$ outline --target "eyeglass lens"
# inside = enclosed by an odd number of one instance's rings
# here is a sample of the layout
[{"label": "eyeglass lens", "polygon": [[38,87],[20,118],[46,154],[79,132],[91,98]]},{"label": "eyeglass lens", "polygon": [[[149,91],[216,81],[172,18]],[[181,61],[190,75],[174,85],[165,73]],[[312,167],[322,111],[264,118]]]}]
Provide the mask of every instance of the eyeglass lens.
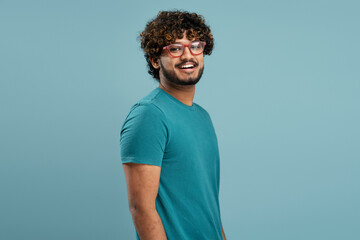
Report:
[{"label": "eyeglass lens", "polygon": [[[181,56],[183,53],[185,49],[185,46],[181,44],[170,44],[168,48],[170,52],[173,56]],[[203,52],[204,48],[204,44],[200,42],[194,42],[189,45],[190,52],[195,55],[201,54]]]}]

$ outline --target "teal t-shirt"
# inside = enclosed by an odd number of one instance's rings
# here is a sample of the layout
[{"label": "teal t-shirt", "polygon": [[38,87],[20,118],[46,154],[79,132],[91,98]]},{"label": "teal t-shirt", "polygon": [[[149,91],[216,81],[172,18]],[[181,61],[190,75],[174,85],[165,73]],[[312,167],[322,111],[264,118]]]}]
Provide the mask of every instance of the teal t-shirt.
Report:
[{"label": "teal t-shirt", "polygon": [[156,200],[156,208],[161,219],[168,239],[173,240],[222,240],[219,201],[219,155],[217,139],[210,116],[204,109],[195,103],[191,106],[184,104],[160,88],[156,88],[149,94],[132,107],[121,129],[120,147],[122,163],[137,163],[161,166],[161,171],[158,194]]}]

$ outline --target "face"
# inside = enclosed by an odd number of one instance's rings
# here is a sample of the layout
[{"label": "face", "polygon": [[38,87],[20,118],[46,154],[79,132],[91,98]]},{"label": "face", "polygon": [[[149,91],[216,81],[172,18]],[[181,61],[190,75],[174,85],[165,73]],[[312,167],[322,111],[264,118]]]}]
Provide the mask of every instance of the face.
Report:
[{"label": "face", "polygon": [[[158,65],[157,65],[160,69],[160,81],[167,81],[174,84],[179,85],[195,85],[200,79],[202,75],[204,67],[204,55],[202,54],[193,56],[187,46],[185,48],[183,55],[179,57],[172,57],[167,50],[164,50],[162,55],[160,56]],[[181,39],[176,39],[175,43],[180,43],[186,45],[192,42],[186,38],[186,34],[184,32],[184,37]]]}]

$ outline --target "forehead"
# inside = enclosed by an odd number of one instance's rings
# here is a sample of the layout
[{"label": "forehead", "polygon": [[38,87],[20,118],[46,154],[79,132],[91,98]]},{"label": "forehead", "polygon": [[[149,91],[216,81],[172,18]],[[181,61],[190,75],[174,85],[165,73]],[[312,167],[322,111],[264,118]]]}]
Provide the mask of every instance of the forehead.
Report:
[{"label": "forehead", "polygon": [[176,38],[174,43],[180,43],[187,44],[197,40],[199,39],[194,38],[190,39],[186,37],[186,36],[185,34],[183,38]]}]

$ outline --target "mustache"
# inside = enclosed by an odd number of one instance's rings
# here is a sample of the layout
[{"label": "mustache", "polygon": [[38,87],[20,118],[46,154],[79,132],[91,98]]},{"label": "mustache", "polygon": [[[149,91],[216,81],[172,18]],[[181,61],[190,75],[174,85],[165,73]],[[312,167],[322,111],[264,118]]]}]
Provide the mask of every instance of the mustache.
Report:
[{"label": "mustache", "polygon": [[185,60],[180,63],[175,65],[175,67],[181,67],[179,66],[186,64],[184,63],[189,63],[189,62],[193,63],[196,68],[199,64],[193,60]]}]

